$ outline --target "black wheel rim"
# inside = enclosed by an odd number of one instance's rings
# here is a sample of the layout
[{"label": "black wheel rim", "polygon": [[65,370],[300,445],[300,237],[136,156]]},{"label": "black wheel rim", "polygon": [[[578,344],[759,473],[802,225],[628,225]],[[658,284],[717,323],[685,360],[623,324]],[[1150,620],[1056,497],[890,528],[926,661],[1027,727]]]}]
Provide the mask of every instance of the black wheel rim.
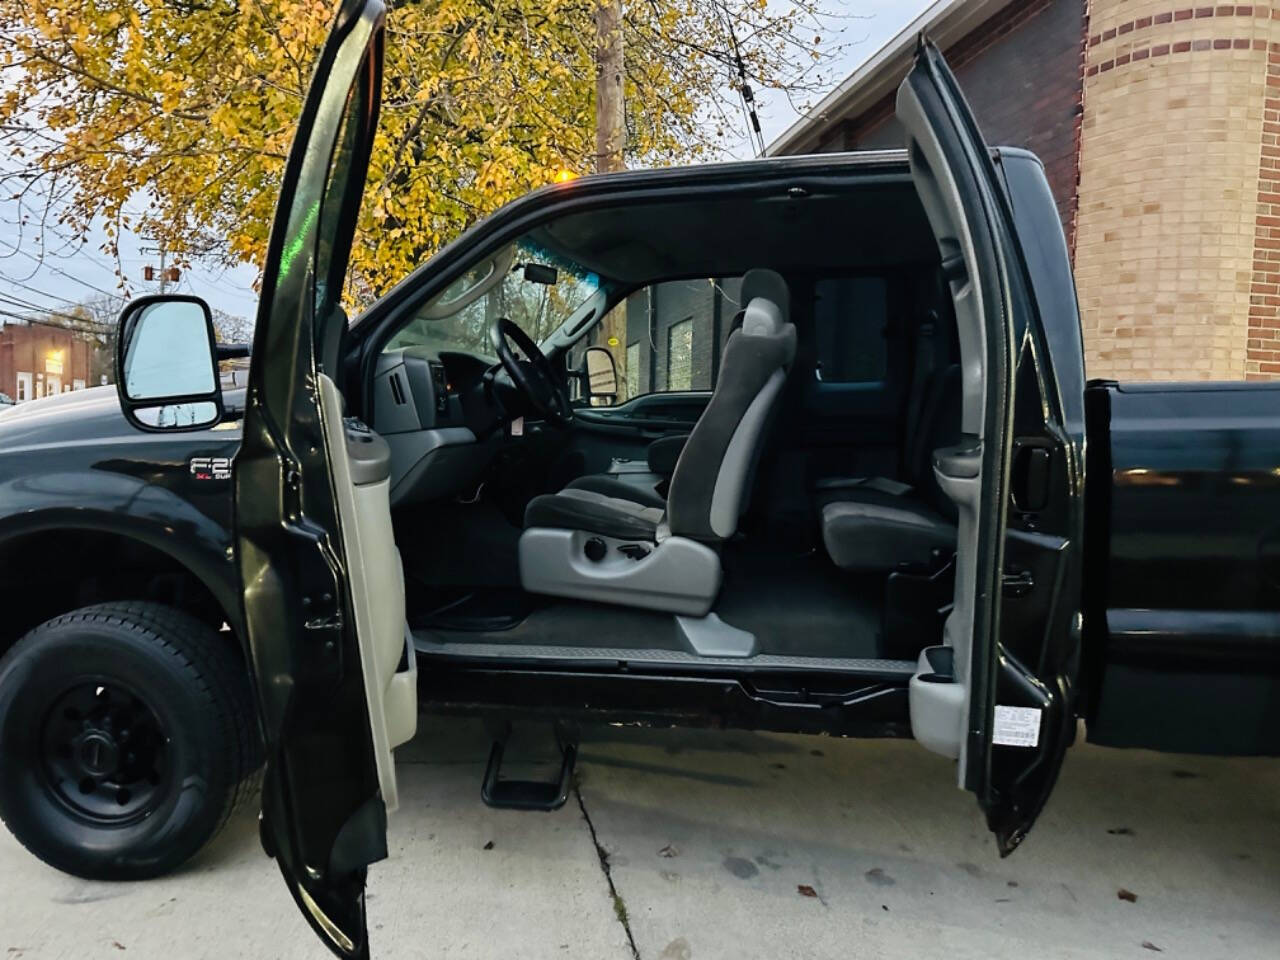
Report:
[{"label": "black wheel rim", "polygon": [[104,679],[79,682],[55,698],[40,729],[41,767],[48,793],[75,814],[97,824],[117,825],[144,818],[156,809],[164,794],[168,737],[155,712],[135,693],[114,682]]}]

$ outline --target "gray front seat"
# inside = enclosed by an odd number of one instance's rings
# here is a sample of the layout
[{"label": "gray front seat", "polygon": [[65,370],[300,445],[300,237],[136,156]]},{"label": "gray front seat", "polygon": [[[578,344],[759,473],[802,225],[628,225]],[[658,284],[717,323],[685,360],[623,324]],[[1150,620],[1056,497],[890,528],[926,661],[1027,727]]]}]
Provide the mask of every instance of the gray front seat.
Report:
[{"label": "gray front seat", "polygon": [[763,439],[796,351],[796,330],[789,318],[789,294],[784,278],[770,270],[752,270],[743,277],[740,312],[723,350],[720,375],[710,402],[695,426],[677,461],[665,506],[652,500],[641,502],[600,490],[573,488],[535,498],[528,505],[519,550],[522,585],[527,591],[699,616],[709,612],[722,581],[717,545],[735,534],[740,517],[746,509]]}]

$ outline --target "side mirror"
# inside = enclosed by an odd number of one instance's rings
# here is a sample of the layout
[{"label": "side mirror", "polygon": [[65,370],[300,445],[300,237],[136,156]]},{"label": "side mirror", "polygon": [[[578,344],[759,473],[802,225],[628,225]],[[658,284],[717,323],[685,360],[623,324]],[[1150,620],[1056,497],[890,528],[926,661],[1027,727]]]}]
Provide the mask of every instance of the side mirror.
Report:
[{"label": "side mirror", "polygon": [[584,369],[586,377],[586,393],[589,398],[603,397],[612,400],[616,399],[618,392],[618,383],[616,363],[612,354],[606,347],[593,346],[586,349],[584,360]]},{"label": "side mirror", "polygon": [[125,417],[135,427],[149,432],[202,430],[217,424],[224,415],[212,318],[208,305],[200,298],[182,295],[162,295],[139,298],[125,305],[118,322],[116,362],[117,391]]}]

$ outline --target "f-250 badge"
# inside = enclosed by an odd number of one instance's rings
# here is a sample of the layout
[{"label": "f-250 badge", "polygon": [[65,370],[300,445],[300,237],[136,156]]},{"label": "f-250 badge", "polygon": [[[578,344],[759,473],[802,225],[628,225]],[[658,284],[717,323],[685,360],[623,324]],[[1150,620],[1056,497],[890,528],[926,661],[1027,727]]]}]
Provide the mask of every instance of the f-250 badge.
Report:
[{"label": "f-250 badge", "polygon": [[190,473],[195,480],[231,480],[231,457],[193,457],[190,461]]}]

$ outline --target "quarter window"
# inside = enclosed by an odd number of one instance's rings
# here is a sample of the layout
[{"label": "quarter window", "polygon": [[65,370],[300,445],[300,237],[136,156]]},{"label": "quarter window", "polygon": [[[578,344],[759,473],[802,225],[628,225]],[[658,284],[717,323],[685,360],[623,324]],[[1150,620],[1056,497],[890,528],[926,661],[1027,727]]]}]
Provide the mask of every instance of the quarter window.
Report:
[{"label": "quarter window", "polygon": [[667,391],[686,391],[692,389],[693,338],[694,332],[691,316],[668,327],[667,360]]},{"label": "quarter window", "polygon": [[847,277],[821,280],[815,286],[814,314],[818,372],[822,381],[830,383],[884,382],[888,373],[888,292],[885,277]]},{"label": "quarter window", "polygon": [[640,342],[629,343],[626,350],[625,375],[626,398],[637,396],[639,392],[640,362]]}]

